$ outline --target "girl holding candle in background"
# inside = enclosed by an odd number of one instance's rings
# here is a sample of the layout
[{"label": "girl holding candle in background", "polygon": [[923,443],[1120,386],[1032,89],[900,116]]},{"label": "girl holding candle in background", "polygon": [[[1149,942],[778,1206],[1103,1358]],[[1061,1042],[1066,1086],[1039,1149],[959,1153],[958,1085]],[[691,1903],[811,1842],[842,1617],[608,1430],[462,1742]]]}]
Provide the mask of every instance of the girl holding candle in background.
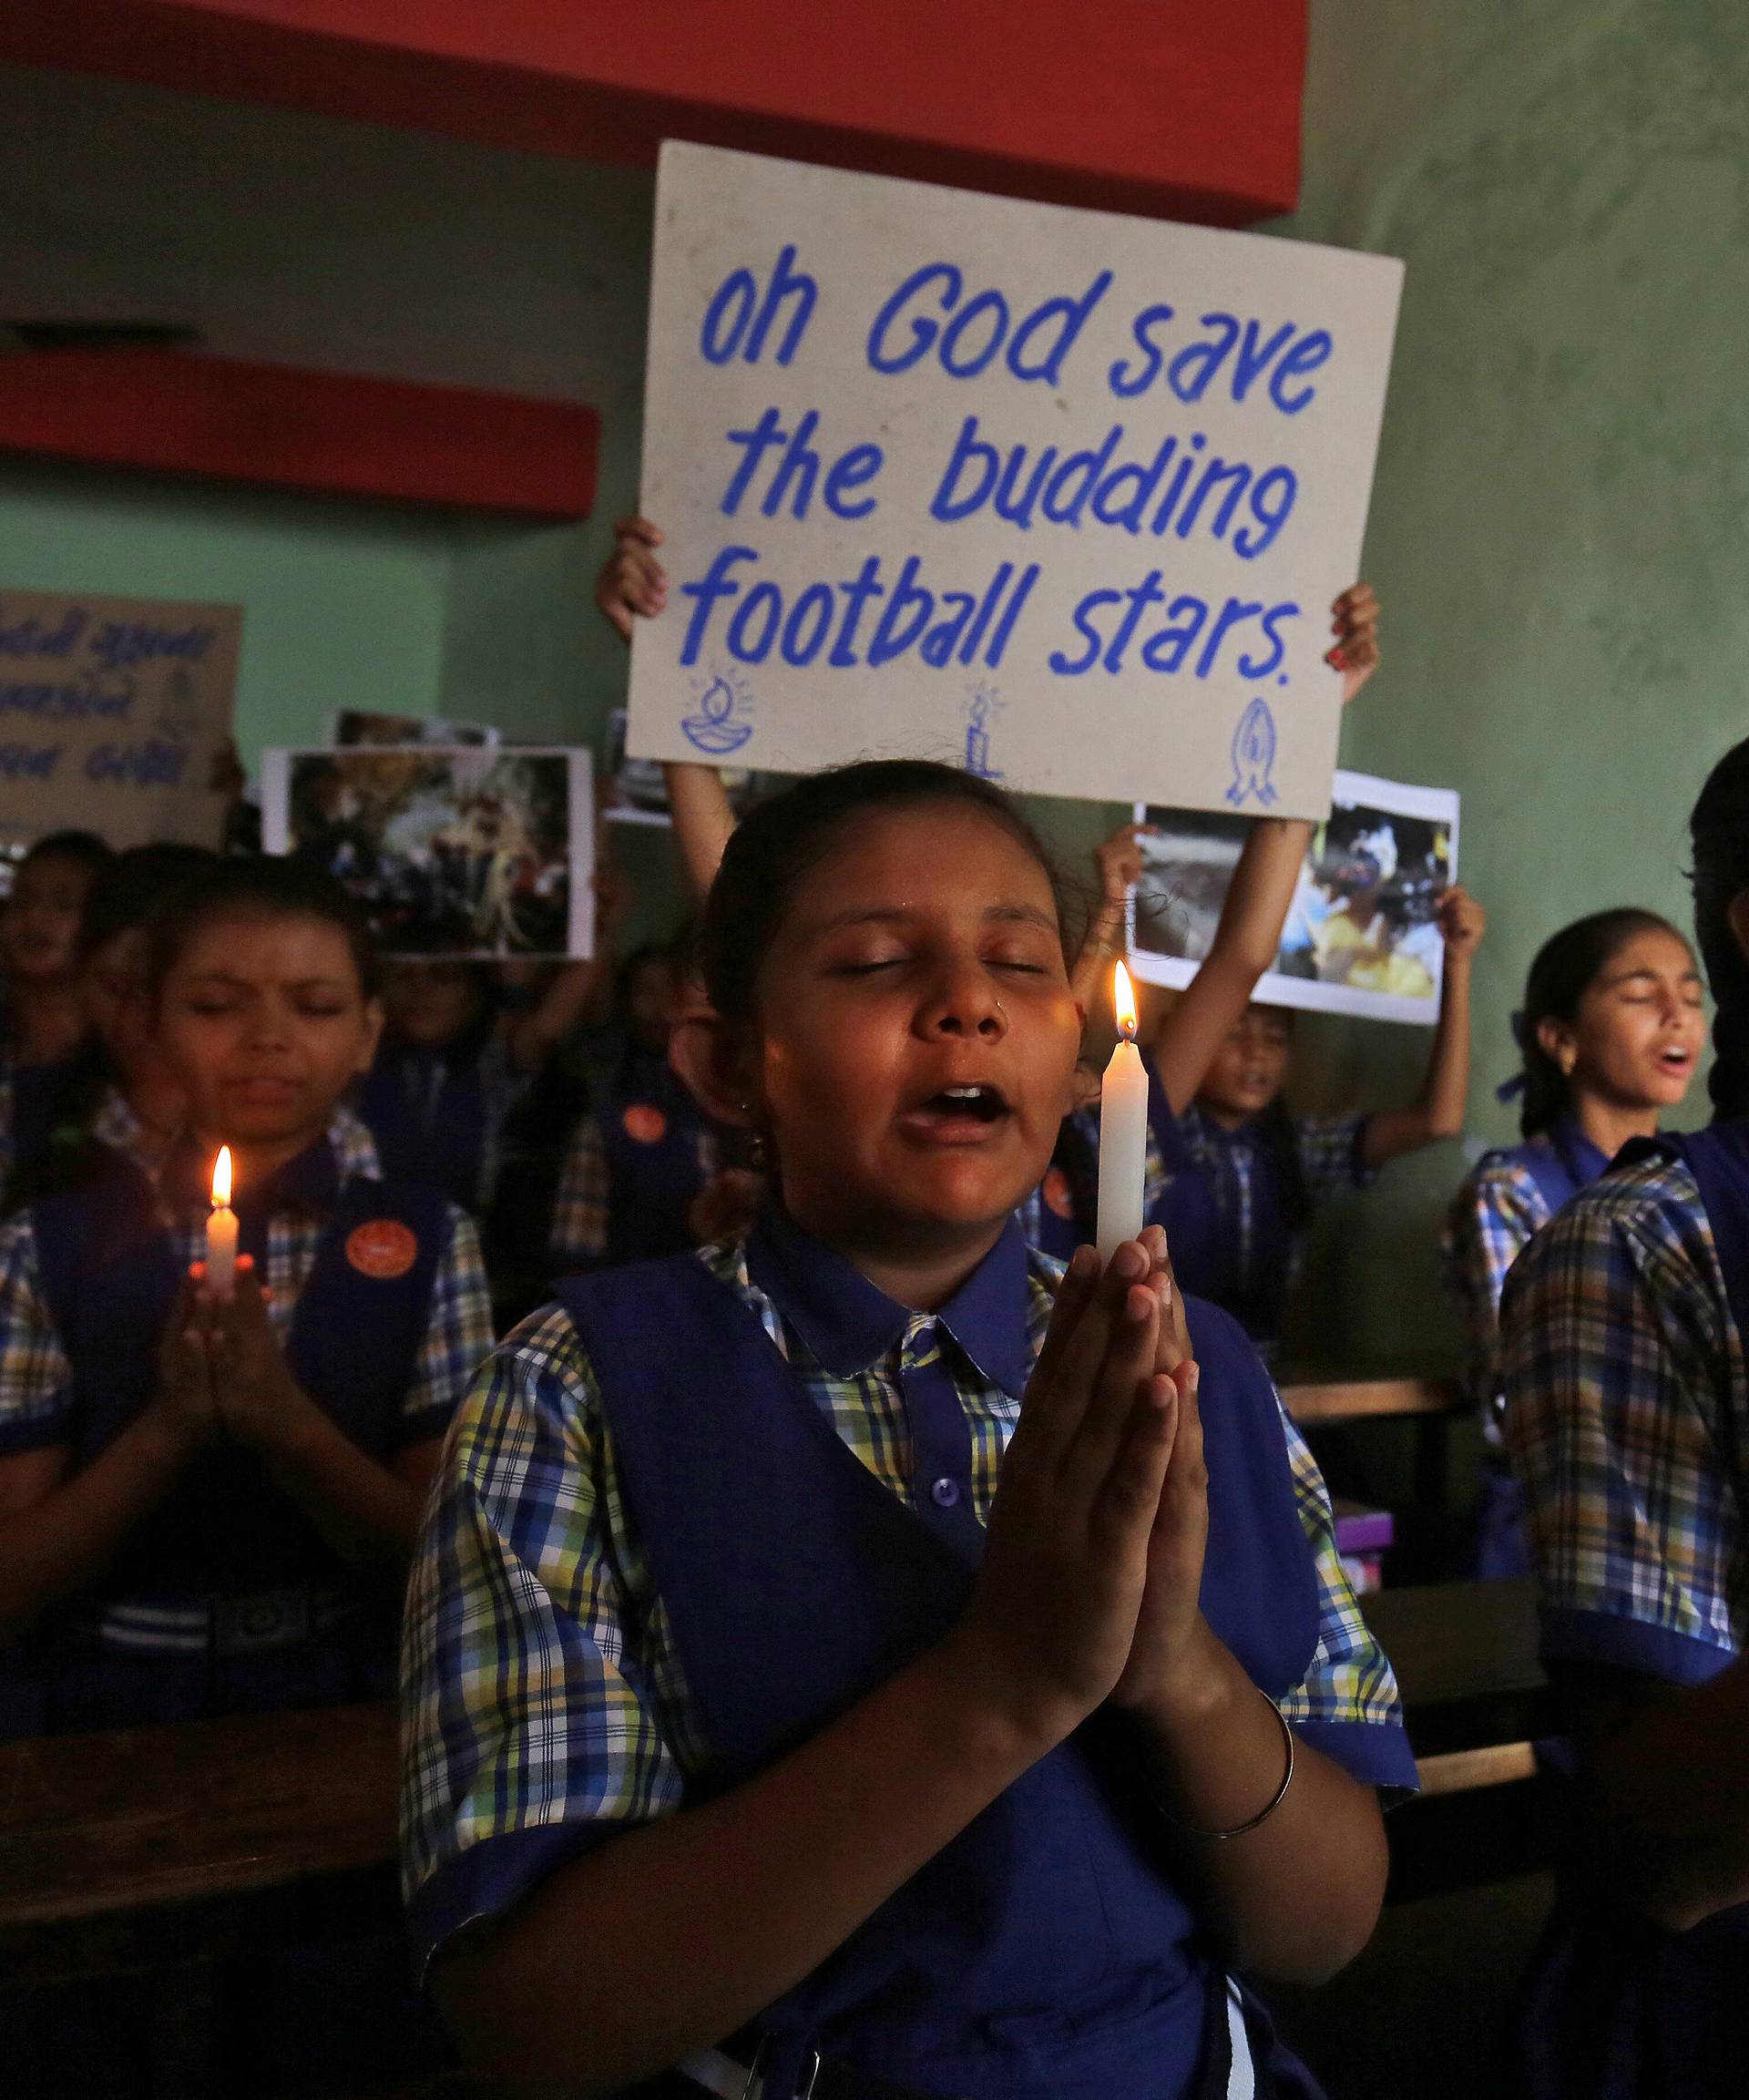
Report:
[{"label": "girl holding candle in background", "polygon": [[[373,1053],[382,1020],[371,941],[344,893],[284,861],[217,860],[162,901],[151,927],[147,993],[155,1053],[173,1077],[186,1111],[182,1135],[153,1162],[118,1142],[86,1181],[43,1198],[0,1228],[0,1628],[33,1636],[42,1727],[51,1731],[357,1699],[389,1688],[398,1578],[449,1413],[492,1336],[474,1224],[434,1191],[382,1181],[367,1133],[339,1103]],[[220,1148],[235,1160],[230,1220],[210,1201]],[[229,1291],[203,1265],[209,1250],[237,1250]]]},{"label": "girl holding candle in background", "polygon": [[998,788],[943,766],[897,762],[812,776],[752,812],[730,839],[708,903],[701,950],[711,1008],[681,1021],[675,1053],[711,1112],[762,1138],[775,1192],[749,1233],[698,1253],[566,1284],[484,1369],[451,1438],[410,1590],[404,1673],[406,1876],[414,1940],[468,2054],[494,2074],[603,2091],[689,2058],[719,2092],[731,2074],[713,2045],[753,2022],[772,2100],[802,2089],[815,2054],[875,2084],[1011,2100],[1185,2100],[1196,2094],[1312,2092],[1228,1971],[1323,1977],[1365,1940],[1383,1892],[1384,1843],[1374,1788],[1414,1782],[1391,1678],[1341,1575],[1322,1483],[1248,1343],[1225,1316],[1172,1293],[1158,1234],[1061,1268],[1027,1245],[1014,1207],[1041,1176],[1070,1093],[1084,1017],[1069,985],[1057,890],[1043,848]]}]

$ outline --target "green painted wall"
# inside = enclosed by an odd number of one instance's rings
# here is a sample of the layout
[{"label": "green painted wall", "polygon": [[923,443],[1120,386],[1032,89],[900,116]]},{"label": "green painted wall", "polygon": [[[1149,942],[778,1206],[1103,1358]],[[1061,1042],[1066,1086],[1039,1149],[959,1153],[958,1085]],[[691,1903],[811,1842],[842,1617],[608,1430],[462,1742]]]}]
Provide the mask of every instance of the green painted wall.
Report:
[{"label": "green painted wall", "polygon": [[[1344,763],[1461,789],[1463,875],[1491,911],[1479,971],[1471,1142],[1508,1141],[1515,1126],[1491,1089],[1513,1066],[1508,1028],[1532,952],[1548,932],[1588,909],[1631,900],[1685,919],[1684,819],[1708,765],[1749,728],[1749,414],[1743,347],[1749,323],[1749,53],[1741,0],[1487,0],[1432,8],[1420,0],[1322,0],[1314,6],[1303,208],[1280,231],[1405,257],[1407,280],[1365,561],[1385,605],[1386,664],[1344,734]],[[1420,1363],[1458,1347],[1431,1252],[1438,1211],[1465,1162],[1450,1145],[1399,1166],[1325,1238],[1309,1337],[1346,1364]],[[1419,1048],[1411,1031],[1353,1026],[1307,1031],[1309,1092],[1329,1101],[1411,1082]],[[1683,1121],[1705,1120],[1698,1086]]]},{"label": "green painted wall", "polygon": [[251,770],[263,744],[322,742],[332,711],[342,704],[422,713],[433,712],[443,664],[447,549],[441,528],[353,507],[256,496],[8,461],[0,466],[0,588],[234,602],[246,608],[237,718],[238,742]]}]

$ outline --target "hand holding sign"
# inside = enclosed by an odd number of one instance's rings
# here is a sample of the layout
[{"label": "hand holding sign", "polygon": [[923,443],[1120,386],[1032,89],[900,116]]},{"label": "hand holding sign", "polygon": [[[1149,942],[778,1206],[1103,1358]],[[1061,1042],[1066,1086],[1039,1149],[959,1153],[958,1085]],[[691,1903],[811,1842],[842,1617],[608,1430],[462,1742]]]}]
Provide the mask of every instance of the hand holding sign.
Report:
[{"label": "hand holding sign", "polygon": [[[1356,569],[1402,270],[1396,262],[1290,243],[1042,206],[672,144],[663,149],[652,303],[643,513],[663,519],[671,598],[635,640],[629,743],[639,756],[799,771],[867,754],[934,755],[1028,791],[1321,815],[1334,764],[1338,693],[1317,616]],[[621,539],[607,610],[623,632],[661,599],[654,557]],[[1351,683],[1369,668],[1367,608],[1358,599],[1337,620]]]}]

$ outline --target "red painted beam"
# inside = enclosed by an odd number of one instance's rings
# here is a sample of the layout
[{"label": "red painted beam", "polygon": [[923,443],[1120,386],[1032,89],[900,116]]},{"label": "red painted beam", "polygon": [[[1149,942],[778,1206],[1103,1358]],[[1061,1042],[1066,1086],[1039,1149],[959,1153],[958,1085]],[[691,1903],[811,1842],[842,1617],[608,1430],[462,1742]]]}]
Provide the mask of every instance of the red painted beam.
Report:
[{"label": "red painted beam", "polygon": [[1292,209],[1297,198],[1306,0],[9,0],[0,10],[0,57],[283,105],[552,155],[649,165],[665,135],[1063,201],[1236,224]]},{"label": "red painted beam", "polygon": [[590,406],[374,377],[332,374],[157,350],[63,350],[0,357],[0,448],[91,463],[399,503],[571,520],[588,515],[594,501],[599,418]]}]

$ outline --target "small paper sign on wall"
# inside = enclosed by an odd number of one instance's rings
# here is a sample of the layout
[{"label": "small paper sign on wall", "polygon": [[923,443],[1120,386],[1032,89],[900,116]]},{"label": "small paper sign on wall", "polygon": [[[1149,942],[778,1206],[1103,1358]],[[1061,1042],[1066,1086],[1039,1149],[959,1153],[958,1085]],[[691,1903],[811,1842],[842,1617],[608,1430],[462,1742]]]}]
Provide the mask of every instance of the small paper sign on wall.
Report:
[{"label": "small paper sign on wall", "polygon": [[1328,806],[1339,720],[1339,677],[1325,662],[1331,599],[1356,579],[1403,271],[1397,261],[1289,241],[1037,204],[670,142],[661,152],[649,333],[642,506],[665,534],[670,604],[634,638],[629,745],[634,755],[797,773],[867,755],[936,756],[1031,793],[1319,817]]},{"label": "small paper sign on wall", "polygon": [[230,735],[242,618],[240,607],[21,591],[0,592],[0,837],[26,841],[67,826],[96,831],[118,849],[159,840],[217,846],[221,841],[225,804],[212,785],[216,758]]}]

